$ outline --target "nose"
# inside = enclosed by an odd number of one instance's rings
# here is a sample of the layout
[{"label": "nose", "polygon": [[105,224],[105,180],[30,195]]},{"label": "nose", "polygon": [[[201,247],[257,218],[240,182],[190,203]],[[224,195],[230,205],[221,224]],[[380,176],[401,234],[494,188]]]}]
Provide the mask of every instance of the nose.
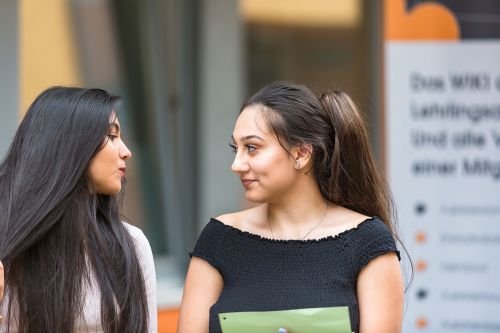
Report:
[{"label": "nose", "polygon": [[238,152],[239,153],[236,153],[234,160],[231,166],[231,170],[236,173],[238,173],[245,172],[249,170],[249,166],[248,163],[244,157]]},{"label": "nose", "polygon": [[122,160],[127,160],[131,158],[132,157],[132,153],[131,152],[123,141],[121,143],[120,150],[119,155],[120,153],[120,158],[124,159]]}]

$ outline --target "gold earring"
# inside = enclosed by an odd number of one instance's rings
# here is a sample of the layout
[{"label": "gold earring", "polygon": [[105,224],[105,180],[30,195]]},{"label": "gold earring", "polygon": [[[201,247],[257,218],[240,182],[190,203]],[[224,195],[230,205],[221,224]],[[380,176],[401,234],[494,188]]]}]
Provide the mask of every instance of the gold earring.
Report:
[{"label": "gold earring", "polygon": [[295,168],[298,169],[300,168],[300,161],[296,160],[295,164]]}]

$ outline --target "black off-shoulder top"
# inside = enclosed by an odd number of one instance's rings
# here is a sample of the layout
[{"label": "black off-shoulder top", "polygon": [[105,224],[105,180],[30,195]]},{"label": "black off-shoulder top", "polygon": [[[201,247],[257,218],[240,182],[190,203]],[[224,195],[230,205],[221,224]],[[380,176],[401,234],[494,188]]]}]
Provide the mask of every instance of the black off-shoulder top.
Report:
[{"label": "black off-shoulder top", "polygon": [[266,311],[337,306],[348,306],[353,332],[359,332],[359,313],[356,288],[358,275],[362,268],[371,260],[386,253],[393,252],[401,259],[393,237],[387,226],[377,216],[365,220],[356,227],[345,231],[337,235],[314,240],[277,240],[265,238],[255,234],[249,233],[225,224],[212,218],[201,233],[193,251],[189,255],[202,258],[219,271],[223,279],[224,287],[218,300],[210,309],[209,333],[221,333],[218,314],[226,312],[253,311]]}]

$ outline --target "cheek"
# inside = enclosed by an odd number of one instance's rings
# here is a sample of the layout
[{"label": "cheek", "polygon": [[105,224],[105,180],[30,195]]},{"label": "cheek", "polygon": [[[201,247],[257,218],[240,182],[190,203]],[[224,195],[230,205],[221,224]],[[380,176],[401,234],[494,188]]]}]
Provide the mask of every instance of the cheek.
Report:
[{"label": "cheek", "polygon": [[106,167],[104,161],[101,159],[97,158],[93,160],[91,165],[89,169],[89,177],[94,186],[98,187],[102,186],[102,183],[106,181],[107,176]]},{"label": "cheek", "polygon": [[108,169],[109,161],[107,154],[106,147],[99,151],[93,159],[91,163],[90,170],[90,174],[92,178],[101,178],[105,177],[106,171]]},{"label": "cheek", "polygon": [[278,154],[275,152],[271,152],[267,154],[264,154],[252,164],[252,168],[262,177],[262,181],[270,182],[272,184],[277,186],[283,184],[293,181],[294,175],[294,170],[289,158],[288,154]]},{"label": "cheek", "polygon": [[90,179],[93,183],[94,182],[100,173],[99,171],[101,168],[101,164],[99,159],[97,157],[99,156],[95,155],[97,156],[92,160],[89,168],[89,173]]},{"label": "cheek", "polygon": [[98,192],[102,194],[113,194],[107,192],[115,192],[120,189],[115,189],[115,187],[121,187],[121,179],[119,179],[115,169],[115,158],[112,157],[116,154],[115,153],[109,143],[98,152],[91,162],[89,169],[89,178],[96,190]]}]

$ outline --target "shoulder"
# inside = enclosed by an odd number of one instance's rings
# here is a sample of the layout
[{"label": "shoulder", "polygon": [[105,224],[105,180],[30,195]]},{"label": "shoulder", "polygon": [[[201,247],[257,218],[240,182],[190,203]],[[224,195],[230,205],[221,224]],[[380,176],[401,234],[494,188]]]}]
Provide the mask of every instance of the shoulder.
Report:
[{"label": "shoulder", "polygon": [[318,236],[324,237],[329,236],[333,236],[356,229],[365,222],[371,219],[371,217],[365,215],[344,207],[336,205],[330,208],[329,218],[327,218],[321,230],[321,234]]},{"label": "shoulder", "polygon": [[135,247],[135,250],[145,275],[145,279],[149,279],[151,275],[154,281],[155,279],[154,264],[154,260],[152,250],[148,240],[142,230],[137,227],[130,224],[122,221],[125,228],[128,232],[132,239]]},{"label": "shoulder", "polygon": [[395,242],[395,235],[394,235],[391,227],[387,224],[379,217],[375,216],[371,217],[367,217],[363,219],[354,222],[352,228],[348,229],[353,231],[351,239],[353,242],[357,242],[360,248],[368,247],[372,248],[374,244],[388,244],[392,246]]},{"label": "shoulder", "polygon": [[149,244],[149,243],[146,237],[141,229],[124,221],[122,221],[122,223],[129,234],[135,241],[141,242],[145,242]]},{"label": "shoulder", "polygon": [[202,229],[195,244],[193,251],[188,254],[192,257],[197,257],[202,259],[207,262],[213,267],[220,272],[224,270],[224,262],[221,258],[221,252],[223,248],[238,246],[236,238],[232,236],[238,235],[237,230],[242,230],[241,226],[247,218],[245,211],[233,213],[224,214],[211,219]]},{"label": "shoulder", "polygon": [[394,235],[389,226],[378,217],[373,217],[363,222],[357,227],[357,231],[351,241],[356,245],[358,258],[357,262],[358,266],[358,272],[369,263],[369,262],[378,257],[390,253],[394,253],[399,261],[401,260],[401,256],[396,244]]},{"label": "shoulder", "polygon": [[265,212],[265,205],[260,205],[244,210],[236,212],[224,214],[216,217],[216,219],[226,225],[242,230],[251,230],[258,229],[260,224],[266,221]]},{"label": "shoulder", "polygon": [[341,206],[336,206],[332,208],[332,212],[330,222],[325,225],[332,227],[337,227],[340,231],[344,230],[357,229],[362,229],[367,232],[379,232],[391,234],[391,227],[380,218],[376,216],[368,216],[345,207]]},{"label": "shoulder", "polygon": [[346,229],[356,228],[367,221],[372,220],[373,218],[346,208],[342,207],[343,211],[340,215],[340,216],[337,220],[341,222],[341,224],[345,225]]},{"label": "shoulder", "polygon": [[368,218],[364,221],[358,225],[358,229],[361,225],[367,235],[371,236],[386,237],[391,240],[393,240],[394,236],[390,226],[386,223],[380,218],[376,216]]},{"label": "shoulder", "polygon": [[190,255],[201,256],[202,253],[205,257],[209,253],[217,253],[221,247],[227,240],[229,235],[233,235],[239,231],[245,231],[253,233],[258,233],[258,228],[255,227],[255,223],[258,219],[259,211],[260,207],[255,207],[249,209],[237,212],[220,215],[215,218],[213,218],[205,225],[200,234],[196,243],[195,249]]},{"label": "shoulder", "polygon": [[152,257],[152,250],[149,242],[147,238],[141,229],[137,227],[126,222],[122,221],[123,225],[131,237],[133,241],[139,256],[143,257]]}]

